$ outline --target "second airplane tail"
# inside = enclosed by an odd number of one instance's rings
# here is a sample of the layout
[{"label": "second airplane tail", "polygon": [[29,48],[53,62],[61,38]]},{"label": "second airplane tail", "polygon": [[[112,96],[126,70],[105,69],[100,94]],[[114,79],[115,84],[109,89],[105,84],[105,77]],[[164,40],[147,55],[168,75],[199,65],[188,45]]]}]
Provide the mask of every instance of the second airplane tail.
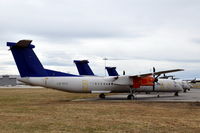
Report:
[{"label": "second airplane tail", "polygon": [[109,76],[119,76],[118,72],[116,71],[116,67],[105,67],[107,71]]},{"label": "second airplane tail", "polygon": [[89,61],[87,60],[74,60],[74,64],[75,63],[77,68],[80,75],[88,75],[93,76],[94,74],[89,65],[88,66]]}]

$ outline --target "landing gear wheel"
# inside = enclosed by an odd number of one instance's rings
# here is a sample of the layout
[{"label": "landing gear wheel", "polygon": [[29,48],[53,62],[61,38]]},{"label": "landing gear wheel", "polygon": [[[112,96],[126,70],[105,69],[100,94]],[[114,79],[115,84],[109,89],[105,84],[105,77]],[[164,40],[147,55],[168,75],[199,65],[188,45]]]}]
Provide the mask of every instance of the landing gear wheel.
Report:
[{"label": "landing gear wheel", "polygon": [[101,93],[99,96],[99,98],[104,99],[105,99],[105,94]]},{"label": "landing gear wheel", "polygon": [[134,99],[134,95],[131,95],[131,94],[127,96],[127,99],[130,100]]},{"label": "landing gear wheel", "polygon": [[158,98],[161,96],[158,94],[157,97]]},{"label": "landing gear wheel", "polygon": [[179,96],[178,92],[175,92],[174,96],[175,94],[175,96]]}]

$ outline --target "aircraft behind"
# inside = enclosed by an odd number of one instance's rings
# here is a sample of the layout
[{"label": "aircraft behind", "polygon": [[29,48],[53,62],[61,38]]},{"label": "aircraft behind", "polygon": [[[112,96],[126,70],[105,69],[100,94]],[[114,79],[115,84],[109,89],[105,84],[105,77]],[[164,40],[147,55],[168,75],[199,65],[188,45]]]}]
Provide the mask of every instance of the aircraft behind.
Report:
[{"label": "aircraft behind", "polygon": [[116,67],[105,67],[107,71],[109,76],[119,76],[118,72],[116,71]]},{"label": "aircraft behind", "polygon": [[89,65],[88,66],[89,61],[87,60],[74,60],[74,62],[76,65],[78,71],[80,75],[84,75],[87,76],[85,75],[90,76],[94,76],[94,74]]},{"label": "aircraft behind", "polygon": [[199,80],[196,80],[196,78],[191,80],[184,80],[177,78],[175,78],[175,77],[171,75],[167,76],[168,75],[163,74],[163,76],[159,78],[164,79],[170,79],[175,81],[181,85],[183,89],[183,92],[186,92],[190,90],[193,86],[192,84],[197,84],[195,83],[200,82]]},{"label": "aircraft behind", "polygon": [[[88,64],[90,62],[87,60],[74,60],[74,62],[76,65],[77,69],[79,73],[79,75],[90,76],[95,76],[94,72],[92,70]],[[119,76],[118,72],[116,71],[116,67],[105,67],[105,68],[107,71],[109,76]]]},{"label": "aircraft behind", "polygon": [[[94,76],[94,74],[89,65],[88,66],[89,61],[87,60],[75,60],[74,62],[76,65],[80,75],[90,76]],[[107,69],[108,75],[109,76],[119,76],[118,72],[116,71],[116,67],[105,67],[106,71]],[[187,81],[182,81],[176,80],[175,82],[180,84],[182,87],[185,93],[186,89],[187,89],[191,88],[190,87],[188,83],[185,82]],[[164,75],[166,76],[164,77],[162,77],[157,80],[161,79],[174,80],[172,79],[168,79],[170,77],[172,76],[168,76]],[[149,91],[145,93],[150,93]],[[153,68],[154,70],[156,69],[154,68]],[[153,89],[152,92],[154,92]],[[171,92],[170,89],[169,92]],[[159,98],[159,93],[158,96]],[[165,77],[167,77],[169,77],[167,78]]]}]

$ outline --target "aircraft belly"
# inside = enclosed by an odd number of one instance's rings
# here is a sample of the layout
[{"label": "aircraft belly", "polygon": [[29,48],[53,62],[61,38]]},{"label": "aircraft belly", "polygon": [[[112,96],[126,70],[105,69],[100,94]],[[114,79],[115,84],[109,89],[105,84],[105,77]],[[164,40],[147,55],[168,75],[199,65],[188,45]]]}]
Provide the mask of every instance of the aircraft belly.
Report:
[{"label": "aircraft belly", "polygon": [[157,92],[172,92],[181,91],[182,89],[178,87],[166,86],[165,87],[161,86],[155,86],[155,87],[154,91],[152,86],[141,86],[141,87],[136,89],[136,92],[154,92],[152,91]]},{"label": "aircraft belly", "polygon": [[151,86],[141,86],[141,87],[136,89],[136,92],[148,92],[153,91],[153,87]]},{"label": "aircraft belly", "polygon": [[111,92],[117,93],[130,92],[130,87],[128,86],[114,86],[111,88]]},{"label": "aircraft belly", "polygon": [[129,92],[130,92],[130,87],[128,86],[120,86],[114,85],[116,86],[100,86],[92,87],[91,90],[94,91],[107,91],[116,93]]},{"label": "aircraft belly", "polygon": [[[24,78],[20,80],[33,85],[36,85],[46,87],[63,91],[71,92],[84,93],[90,93],[93,91],[101,91],[117,93],[125,93],[130,92],[130,86],[126,85],[114,85],[108,84],[111,82],[106,82],[100,78],[95,80],[92,78],[86,78],[80,77],[82,78],[62,77],[64,78],[58,77],[42,77],[38,78]],[[182,91],[183,88],[178,84],[171,84],[170,82],[164,83],[165,82],[160,82],[160,83],[155,85],[155,92],[173,92]],[[141,86],[141,87],[136,89],[136,92],[151,92],[153,91],[153,87],[151,86]]]}]

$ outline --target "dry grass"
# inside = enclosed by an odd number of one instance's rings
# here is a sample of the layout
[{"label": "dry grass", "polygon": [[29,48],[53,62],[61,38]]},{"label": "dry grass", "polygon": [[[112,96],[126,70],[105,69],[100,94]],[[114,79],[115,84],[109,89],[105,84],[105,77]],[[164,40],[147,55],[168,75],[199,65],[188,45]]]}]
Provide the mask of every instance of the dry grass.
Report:
[{"label": "dry grass", "polygon": [[170,132],[177,133],[200,133],[200,103],[155,103],[141,102],[121,101],[117,102],[105,101],[81,102],[71,102],[72,99],[95,96],[90,94],[75,94],[56,91],[48,89],[0,89],[0,132],[7,133],[33,133],[46,132],[51,133],[74,132],[72,133],[81,132],[92,132],[101,132],[108,133],[106,132],[125,133],[123,132],[132,133],[166,133]]},{"label": "dry grass", "polygon": [[194,83],[196,84],[192,84],[193,88],[200,88],[200,83]]}]

